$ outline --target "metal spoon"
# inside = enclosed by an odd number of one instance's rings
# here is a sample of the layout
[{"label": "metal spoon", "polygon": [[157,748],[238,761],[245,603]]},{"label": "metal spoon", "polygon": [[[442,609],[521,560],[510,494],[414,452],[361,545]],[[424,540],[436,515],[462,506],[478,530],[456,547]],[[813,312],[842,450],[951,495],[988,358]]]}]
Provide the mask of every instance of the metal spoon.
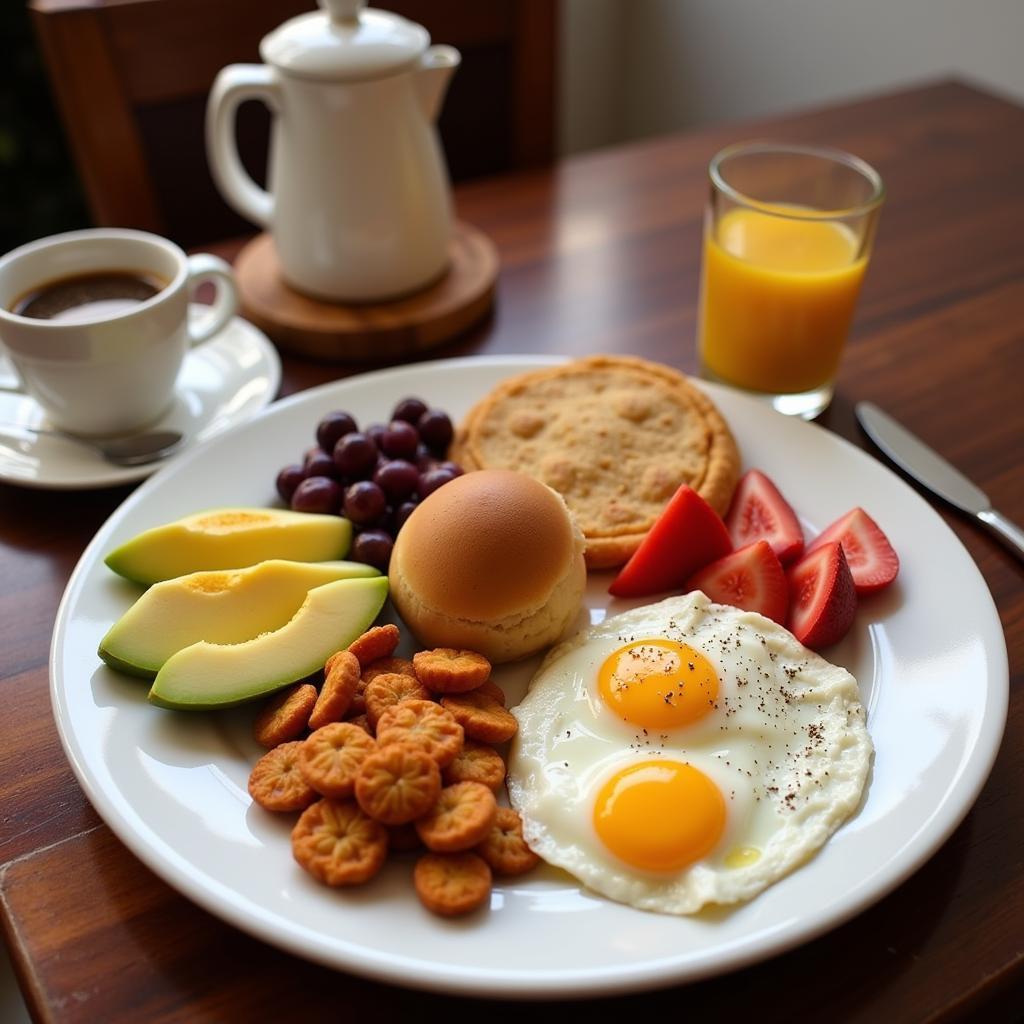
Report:
[{"label": "metal spoon", "polygon": [[141,465],[160,460],[174,453],[185,439],[180,431],[165,430],[108,439],[89,439],[54,429],[47,429],[18,424],[7,424],[2,429],[12,429],[37,435],[56,436],[92,448],[108,461],[116,465],[127,466]]}]

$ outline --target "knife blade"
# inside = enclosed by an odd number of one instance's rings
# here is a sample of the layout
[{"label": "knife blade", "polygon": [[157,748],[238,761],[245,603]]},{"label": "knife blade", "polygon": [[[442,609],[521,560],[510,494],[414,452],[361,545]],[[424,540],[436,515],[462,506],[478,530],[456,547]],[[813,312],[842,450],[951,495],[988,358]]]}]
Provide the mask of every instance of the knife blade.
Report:
[{"label": "knife blade", "polygon": [[874,443],[891,461],[924,487],[956,508],[976,518],[1024,561],[1024,530],[993,508],[988,496],[949,462],[895,420],[872,403],[863,401],[856,404],[855,413],[862,428]]}]

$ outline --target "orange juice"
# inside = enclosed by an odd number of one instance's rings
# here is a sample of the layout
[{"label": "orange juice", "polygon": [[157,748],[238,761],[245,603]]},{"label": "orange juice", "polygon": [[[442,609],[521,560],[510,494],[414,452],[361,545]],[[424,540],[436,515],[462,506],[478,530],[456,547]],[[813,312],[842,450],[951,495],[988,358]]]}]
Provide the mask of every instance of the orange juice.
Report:
[{"label": "orange juice", "polygon": [[854,233],[844,224],[826,220],[800,219],[798,207],[779,207],[780,215],[792,210],[795,218],[736,207],[706,229],[699,342],[703,367],[721,380],[750,390],[781,394],[807,392],[833,381],[867,263]]}]

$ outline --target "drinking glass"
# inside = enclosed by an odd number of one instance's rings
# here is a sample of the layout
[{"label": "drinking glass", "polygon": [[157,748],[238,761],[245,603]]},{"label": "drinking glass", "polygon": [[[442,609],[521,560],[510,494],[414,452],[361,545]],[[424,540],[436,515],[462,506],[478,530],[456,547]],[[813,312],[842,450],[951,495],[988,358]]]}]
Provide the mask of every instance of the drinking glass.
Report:
[{"label": "drinking glass", "polygon": [[831,401],[839,363],[870,254],[885,190],[879,174],[861,159],[841,151],[821,147],[758,141],[731,146],[718,153],[710,163],[710,200],[705,220],[698,346],[702,376],[764,396],[780,412],[809,419],[821,414]]}]

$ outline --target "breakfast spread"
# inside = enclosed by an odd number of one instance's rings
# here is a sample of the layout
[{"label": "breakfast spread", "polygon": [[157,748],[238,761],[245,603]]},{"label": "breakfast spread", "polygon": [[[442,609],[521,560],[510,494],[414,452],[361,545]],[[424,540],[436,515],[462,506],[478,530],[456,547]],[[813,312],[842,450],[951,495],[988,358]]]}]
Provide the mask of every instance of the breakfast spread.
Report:
[{"label": "breakfast spread", "polygon": [[677,488],[684,483],[692,487],[719,513],[726,510],[739,473],[740,457],[730,429],[712,402],[681,373],[659,364],[624,356],[597,356],[526,374],[503,383],[473,407],[458,431],[452,455],[467,469],[502,468],[525,471],[562,494],[587,538],[586,559],[588,569],[615,567],[626,561],[638,547]]},{"label": "breakfast spread", "polygon": [[392,601],[404,621],[424,645],[475,649],[495,663],[521,658],[545,648],[559,638],[576,615],[585,584],[584,539],[564,501],[555,491],[525,474],[506,470],[484,470],[463,475],[423,501],[410,517],[398,536],[389,574]]},{"label": "breakfast spread", "polygon": [[[260,699],[252,739],[265,750],[248,780],[251,799],[270,812],[300,814],[291,833],[294,861],[326,885],[347,887],[370,881],[393,853],[417,851],[412,885],[424,907],[447,917],[487,905],[494,875],[524,872],[542,858],[612,900],[673,915],[749,899],[808,859],[854,811],[862,798],[873,752],[855,679],[813,651],[841,640],[854,621],[858,601],[894,580],[899,561],[878,525],[857,507],[807,544],[794,510],[766,474],[750,469],[739,481],[739,454],[727,424],[707,398],[676,371],[634,358],[595,357],[512,378],[476,403],[456,432],[446,414],[411,396],[393,407],[390,422],[360,430],[353,416],[338,409],[318,421],[315,448],[278,474],[277,490],[290,509],[216,509],[145,531],[106,556],[113,571],[150,587],[104,636],[99,655],[112,668],[151,680],[150,703],[178,710],[211,710]],[[588,569],[621,566],[608,590],[618,599],[667,598],[579,627]],[[552,646],[521,703],[509,709],[491,666],[540,654]],[[387,597],[419,647],[401,657],[399,626],[375,623]]]}]

